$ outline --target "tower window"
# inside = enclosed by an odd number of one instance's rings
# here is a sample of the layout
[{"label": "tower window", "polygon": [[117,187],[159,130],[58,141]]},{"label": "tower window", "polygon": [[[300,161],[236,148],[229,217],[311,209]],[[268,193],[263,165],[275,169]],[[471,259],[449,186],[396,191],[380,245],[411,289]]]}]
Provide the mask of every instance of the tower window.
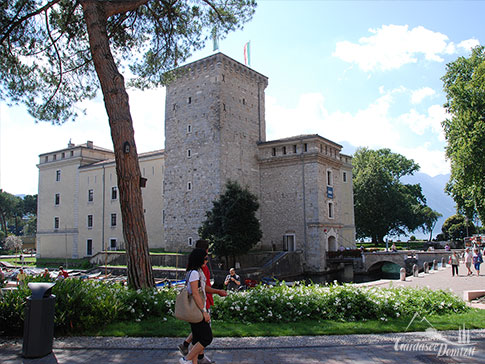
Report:
[{"label": "tower window", "polygon": [[54,229],[59,229],[59,217],[54,217]]},{"label": "tower window", "polygon": [[191,182],[187,182],[187,191],[191,191],[192,189],[192,183]]},{"label": "tower window", "polygon": [[111,227],[115,227],[117,224],[117,217],[116,213],[112,213],[111,216]]},{"label": "tower window", "polygon": [[283,149],[283,154],[286,155],[287,153],[286,146],[284,146]]},{"label": "tower window", "polygon": [[187,133],[191,133],[192,131],[192,127],[189,123],[189,125],[187,125]]},{"label": "tower window", "polygon": [[116,200],[117,198],[117,187],[112,187],[111,194],[111,198],[112,200]]},{"label": "tower window", "polygon": [[328,204],[328,214],[329,218],[333,218],[334,217],[333,204],[334,203],[330,202]]},{"label": "tower window", "polygon": [[328,170],[327,171],[327,186],[331,186],[333,185],[332,176],[332,171]]},{"label": "tower window", "polygon": [[45,156],[44,158],[44,162],[48,162],[48,156]]},{"label": "tower window", "polygon": [[347,173],[345,172],[343,172],[342,177],[344,183],[348,182],[347,181]]},{"label": "tower window", "polygon": [[190,158],[191,156],[191,149],[187,149],[187,157]]},{"label": "tower window", "polygon": [[306,143],[304,143],[304,152],[307,152],[308,150],[308,144]]},{"label": "tower window", "polygon": [[272,148],[272,156],[276,156],[276,148]]},{"label": "tower window", "polygon": [[87,218],[87,226],[88,228],[92,228],[93,226],[93,215],[88,215]]},{"label": "tower window", "polygon": [[191,97],[188,97],[187,101],[189,105],[190,103],[191,105],[192,100]]},{"label": "tower window", "polygon": [[65,152],[62,152],[61,154],[61,158],[64,159],[65,157]]},{"label": "tower window", "polygon": [[89,189],[88,192],[88,202],[93,202],[94,198],[94,191],[93,189]]},{"label": "tower window", "polygon": [[61,179],[61,170],[57,170],[56,173],[56,181],[60,181]]},{"label": "tower window", "polygon": [[293,145],[293,153],[296,154],[297,152],[297,145],[295,145],[297,144]]},{"label": "tower window", "polygon": [[60,203],[60,194],[58,193],[56,194],[55,195],[55,205],[59,205]]}]

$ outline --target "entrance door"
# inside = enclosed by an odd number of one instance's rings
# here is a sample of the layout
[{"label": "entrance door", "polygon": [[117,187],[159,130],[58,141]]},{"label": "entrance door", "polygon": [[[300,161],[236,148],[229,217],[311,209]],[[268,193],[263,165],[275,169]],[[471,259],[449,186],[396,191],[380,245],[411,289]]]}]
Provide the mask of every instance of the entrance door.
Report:
[{"label": "entrance door", "polygon": [[285,234],[284,237],[284,250],[287,251],[294,251],[296,250],[295,235],[293,234]]}]

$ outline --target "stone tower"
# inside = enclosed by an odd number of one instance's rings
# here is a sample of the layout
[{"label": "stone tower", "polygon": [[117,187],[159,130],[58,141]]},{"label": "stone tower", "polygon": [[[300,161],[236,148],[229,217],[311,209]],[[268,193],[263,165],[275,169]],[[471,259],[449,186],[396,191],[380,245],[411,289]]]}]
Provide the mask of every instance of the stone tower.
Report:
[{"label": "stone tower", "polygon": [[258,196],[260,195],[260,181],[257,144],[265,141],[265,117],[264,92],[269,79],[221,53],[218,53],[177,69],[174,79],[166,89],[165,134],[165,167],[163,193],[165,206],[163,219],[166,247],[170,250],[188,250],[198,238],[198,229],[205,218],[205,213],[212,208],[212,202],[218,198],[228,180],[234,180],[247,187]]}]

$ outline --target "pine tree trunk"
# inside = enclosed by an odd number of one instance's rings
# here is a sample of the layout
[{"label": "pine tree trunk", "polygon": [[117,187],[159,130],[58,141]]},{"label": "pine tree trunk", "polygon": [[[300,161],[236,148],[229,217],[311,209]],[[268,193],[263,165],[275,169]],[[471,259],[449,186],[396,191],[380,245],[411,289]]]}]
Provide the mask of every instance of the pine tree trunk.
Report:
[{"label": "pine tree trunk", "polygon": [[[100,83],[108,116],[115,155],[117,177],[123,226],[123,235],[126,243],[127,257],[128,285],[136,289],[155,286],[148,248],[148,240],[144,217],[143,203],[140,182],[141,176],[128,97],[125,86],[123,77],[119,72],[111,52],[107,32],[107,14],[104,7],[107,3],[92,0],[82,1],[92,55],[95,67]],[[127,144],[129,151],[124,150]]]}]

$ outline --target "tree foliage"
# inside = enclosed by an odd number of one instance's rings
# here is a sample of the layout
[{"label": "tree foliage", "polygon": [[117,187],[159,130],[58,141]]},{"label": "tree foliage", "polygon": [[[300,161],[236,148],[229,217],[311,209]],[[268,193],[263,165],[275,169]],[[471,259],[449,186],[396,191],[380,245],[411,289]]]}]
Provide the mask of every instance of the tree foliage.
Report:
[{"label": "tree foliage", "polygon": [[37,210],[37,195],[27,195],[23,197],[16,196],[4,191],[0,190],[0,229],[3,233],[3,237],[9,234],[20,235],[26,235],[24,228],[28,219],[35,218]]},{"label": "tree foliage", "polygon": [[230,31],[239,28],[252,17],[256,5],[254,0],[13,0],[0,3],[0,98],[6,100],[12,104],[23,103],[36,120],[59,124],[76,118],[79,112],[78,102],[95,97],[98,91],[102,91],[109,122],[114,149],[124,237],[127,249],[128,273],[128,284],[136,289],[155,285],[150,261],[140,182],[141,176],[126,85],[122,72],[129,75],[128,84],[142,89],[162,85],[170,79],[167,72],[189,57],[192,51],[202,48],[206,40],[215,33],[221,39]]},{"label": "tree foliage", "polygon": [[405,234],[407,232],[412,232],[420,228],[427,231],[436,221],[438,214],[426,206],[426,201],[419,184],[402,184],[400,178],[406,175],[412,174],[419,169],[419,165],[399,154],[393,153],[388,149],[373,150],[366,148],[359,148],[354,155],[353,160],[354,208],[357,238],[371,238],[374,243],[383,242],[385,235]]},{"label": "tree foliage", "polygon": [[220,196],[218,200],[214,201],[212,210],[206,212],[206,219],[199,229],[199,235],[211,243],[211,249],[217,256],[237,256],[248,252],[261,239],[262,235],[259,221],[255,215],[259,207],[258,198],[246,188],[242,188],[237,182],[231,181],[227,181],[225,188],[225,192]]},{"label": "tree foliage", "polygon": [[451,117],[442,123],[447,143],[446,154],[451,163],[451,177],[445,189],[453,198],[457,204],[459,211],[471,219],[478,214],[481,221],[485,222],[485,46],[474,48],[470,57],[461,57],[447,65],[447,72],[442,78],[447,99],[447,103],[444,106]]},{"label": "tree foliage", "polygon": [[475,234],[476,230],[475,225],[464,216],[459,214],[456,214],[446,219],[442,227],[442,231],[444,240],[449,240],[458,241],[470,235]]}]

